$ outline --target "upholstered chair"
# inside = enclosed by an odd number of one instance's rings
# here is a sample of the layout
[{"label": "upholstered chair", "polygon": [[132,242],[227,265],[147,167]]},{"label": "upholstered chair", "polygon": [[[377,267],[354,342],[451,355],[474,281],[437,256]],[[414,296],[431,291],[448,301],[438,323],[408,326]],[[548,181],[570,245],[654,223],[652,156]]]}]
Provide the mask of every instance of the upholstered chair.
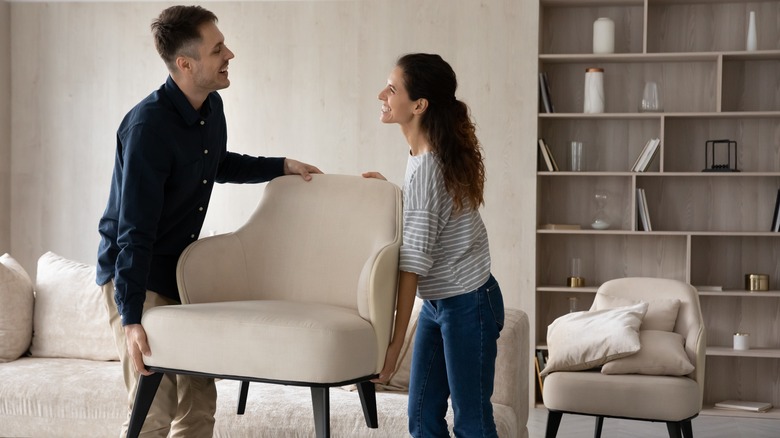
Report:
[{"label": "upholstered chair", "polygon": [[[622,342],[615,332],[595,343],[593,347],[604,351],[596,355],[603,360],[579,366],[563,363],[554,348],[566,348],[567,343],[575,344],[588,337],[585,332],[553,345],[550,338],[553,325],[547,330],[551,363],[557,355],[557,370],[550,370],[543,382],[543,401],[548,410],[546,438],[555,438],[563,413],[596,416],[595,437],[599,438],[605,417],[665,422],[670,437],[692,437],[691,420],[698,415],[702,407],[705,366],[705,333],[697,290],[683,281],[655,278],[622,278],[605,282],[599,288],[590,311],[567,317],[571,320],[582,320],[596,314],[607,315],[611,313],[613,319],[634,313],[639,315],[638,328],[639,351],[629,355],[624,347],[631,342]],[[578,370],[592,365],[602,365],[601,369]],[[607,344],[615,344],[615,351],[608,352]]]},{"label": "upholstered chair", "polygon": [[401,236],[402,199],[400,189],[390,182],[356,176],[314,175],[310,183],[297,176],[279,177],[268,183],[257,209],[243,226],[231,233],[203,238],[191,244],[179,258],[177,276],[182,305],[156,307],[145,312],[142,320],[153,355],[143,358],[148,369],[156,373],[141,379],[128,435],[135,438],[140,430],[163,373],[190,374],[243,381],[238,412],[242,413],[250,381],[311,387],[316,437],[329,437],[329,387],[357,384],[367,426],[377,428],[375,389],[370,381],[382,369],[393,323]]}]

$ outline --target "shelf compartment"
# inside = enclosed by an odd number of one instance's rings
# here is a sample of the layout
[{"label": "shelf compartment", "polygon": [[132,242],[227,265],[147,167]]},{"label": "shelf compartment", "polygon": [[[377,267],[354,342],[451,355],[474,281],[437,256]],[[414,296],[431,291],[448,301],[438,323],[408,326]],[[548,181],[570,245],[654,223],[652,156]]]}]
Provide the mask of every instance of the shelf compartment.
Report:
[{"label": "shelf compartment", "polygon": [[[658,230],[725,232],[761,232],[770,230],[777,191],[780,186],[780,176],[760,176],[738,173],[725,177],[721,174],[714,172],[686,176],[637,176],[637,186],[645,189],[653,230]],[[696,284],[713,284],[700,282]],[[771,239],[777,244],[777,240]]]},{"label": "shelf compartment", "polygon": [[[707,382],[720,382],[720,384],[706,384],[704,391],[704,405],[711,405],[726,400],[744,400],[768,402],[775,406],[780,406],[780,367],[778,367],[778,359],[771,358],[708,356],[706,360],[705,373]],[[720,410],[721,415],[732,415],[732,411]],[[773,410],[777,413],[777,409]]]},{"label": "shelf compartment", "polygon": [[749,344],[753,350],[741,351],[736,351],[729,349],[716,349],[711,351],[724,356],[728,352],[730,356],[767,357],[780,358],[780,339],[777,335],[777,326],[766,322],[772,321],[780,311],[780,299],[774,297],[758,298],[701,296],[700,301],[705,324],[707,328],[707,345],[716,346],[733,345],[733,334],[737,332],[745,332],[750,334]]},{"label": "shelf compartment", "polygon": [[538,224],[578,224],[584,229],[596,232],[591,227],[598,213],[595,197],[596,193],[604,193],[608,196],[604,208],[605,219],[611,224],[608,230],[632,230],[634,222],[633,194],[630,188],[632,176],[594,176],[582,175],[578,172],[568,172],[561,176],[539,177],[537,187],[539,192],[538,201]]},{"label": "shelf compartment", "polygon": [[[729,300],[728,291],[744,291],[744,274],[751,273],[761,273],[769,275],[769,289],[775,291],[780,289],[780,266],[776,263],[780,256],[780,233],[771,233],[769,237],[754,236],[750,237],[730,236],[691,236],[691,284],[719,285],[728,292],[717,292],[712,294],[712,300]],[[767,298],[762,298],[762,292],[756,292],[750,293],[745,291],[749,296],[743,298],[752,300],[775,299],[780,304],[777,294],[767,292]],[[735,296],[738,300],[744,297]]]},{"label": "shelf compartment", "polygon": [[668,112],[717,112],[717,81],[718,77],[717,62],[713,61],[637,62],[620,62],[616,63],[583,61],[570,63],[542,63],[539,70],[547,73],[551,92],[551,99],[557,113],[583,113],[585,69],[593,67],[604,68],[605,110],[609,113],[637,113],[645,83],[650,80],[658,83],[663,109]]},{"label": "shelf compartment", "polygon": [[[737,141],[737,168],[743,172],[780,172],[780,113],[776,113],[772,116],[757,116],[744,118],[703,117],[699,118],[675,117],[664,118],[664,170],[672,172],[698,172],[703,170],[708,163],[705,162],[705,148],[707,140],[724,139]],[[724,155],[728,152],[724,146],[716,150],[715,163],[724,163],[729,158]]]},{"label": "shelf compartment", "polygon": [[687,282],[687,237],[667,235],[647,235],[643,233],[625,234],[537,234],[537,283],[552,287],[565,287],[567,277],[571,275],[569,271],[570,259],[581,258],[581,270],[586,286],[596,286],[612,279],[626,277],[650,277],[671,278]]},{"label": "shelf compartment", "polygon": [[740,51],[745,50],[749,10],[756,11],[758,50],[778,49],[776,36],[779,32],[778,26],[779,4],[773,1],[715,1],[675,2],[650,0],[648,4],[647,33],[647,51],[651,53],[662,52],[699,52]]},{"label": "shelf compartment", "polygon": [[776,91],[780,86],[780,59],[758,60],[734,60],[724,59],[722,76],[723,88],[722,111],[780,111],[780,94]]},{"label": "shelf compartment", "polygon": [[612,19],[615,24],[615,53],[641,53],[643,49],[643,34],[644,12],[643,2],[610,1],[590,2],[562,2],[542,2],[540,9],[541,28],[540,53],[577,53],[584,54],[593,52],[593,23],[597,18],[606,17]]},{"label": "shelf compartment", "polygon": [[[582,170],[589,171],[625,172],[630,169],[648,139],[660,136],[660,118],[644,119],[589,118],[587,119],[545,119],[540,125],[541,136],[548,143],[562,170],[567,169],[568,148],[571,141],[579,141],[583,142]],[[656,157],[656,171],[658,161]]]}]

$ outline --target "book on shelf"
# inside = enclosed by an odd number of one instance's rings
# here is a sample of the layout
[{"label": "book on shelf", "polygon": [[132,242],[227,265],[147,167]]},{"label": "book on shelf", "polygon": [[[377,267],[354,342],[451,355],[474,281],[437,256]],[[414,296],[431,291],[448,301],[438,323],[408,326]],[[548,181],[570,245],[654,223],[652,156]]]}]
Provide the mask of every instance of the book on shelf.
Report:
[{"label": "book on shelf", "polygon": [[719,285],[696,285],[698,286],[693,286],[700,292],[719,292],[723,291],[723,287]]},{"label": "book on shelf", "polygon": [[746,401],[740,400],[726,400],[721,402],[715,403],[714,408],[724,409],[741,410],[753,412],[766,412],[773,408],[773,404],[766,402]]},{"label": "book on shelf", "polygon": [[549,147],[543,138],[539,138],[538,141],[539,149],[546,167],[548,171],[558,171],[559,168],[555,159]]},{"label": "book on shelf", "polygon": [[780,189],[778,189],[774,211],[771,231],[776,232],[780,232]]},{"label": "book on shelf", "polygon": [[553,113],[555,112],[550,89],[549,83],[546,72],[539,72],[539,78],[540,98],[542,102],[542,107],[546,113]]},{"label": "book on shelf", "polygon": [[554,170],[548,148],[546,144],[543,139],[539,138],[538,140],[539,152],[541,159],[541,161],[544,165],[547,171],[554,171]]},{"label": "book on shelf", "polygon": [[658,147],[660,143],[660,138],[651,138],[646,143],[639,155],[637,157],[630,171],[639,172],[645,172],[657,154],[658,152]]},{"label": "book on shelf", "polygon": [[637,188],[637,196],[636,194],[637,202],[637,207],[639,219],[641,226],[644,231],[652,231],[652,227],[650,219],[649,210],[647,204],[645,192],[643,188]]},{"label": "book on shelf", "polygon": [[578,230],[582,229],[580,224],[561,224],[547,223],[540,225],[539,229],[552,230]]},{"label": "book on shelf", "polygon": [[543,387],[544,377],[540,375],[544,369],[546,365],[546,358],[542,350],[536,350],[536,356],[534,359],[536,371],[536,375],[537,375],[540,392],[543,391]]}]

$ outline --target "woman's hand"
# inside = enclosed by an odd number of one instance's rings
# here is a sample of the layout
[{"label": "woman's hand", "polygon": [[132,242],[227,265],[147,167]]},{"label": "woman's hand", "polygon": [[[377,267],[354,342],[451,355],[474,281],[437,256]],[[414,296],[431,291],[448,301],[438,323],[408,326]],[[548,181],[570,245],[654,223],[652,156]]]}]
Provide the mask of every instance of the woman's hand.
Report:
[{"label": "woman's hand", "polygon": [[361,175],[365,178],[372,178],[379,179],[387,181],[387,180],[381,173],[377,172],[365,172]]},{"label": "woman's hand", "polygon": [[400,352],[402,342],[393,342],[388,347],[384,364],[384,366],[377,378],[371,380],[370,382],[385,385],[389,382],[390,378],[395,371],[396,365]]}]

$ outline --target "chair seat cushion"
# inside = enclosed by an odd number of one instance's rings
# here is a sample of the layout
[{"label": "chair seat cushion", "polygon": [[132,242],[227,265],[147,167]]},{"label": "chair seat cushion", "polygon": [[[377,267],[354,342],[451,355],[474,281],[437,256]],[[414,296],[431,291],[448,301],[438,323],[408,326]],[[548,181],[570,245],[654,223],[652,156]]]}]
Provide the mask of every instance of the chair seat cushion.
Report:
[{"label": "chair seat cushion", "polygon": [[604,416],[669,421],[680,421],[696,415],[701,410],[699,387],[695,381],[687,377],[634,375],[604,375],[597,371],[559,372],[550,374],[545,378],[543,388],[543,398],[545,406],[550,410],[554,410]]},{"label": "chair seat cushion", "polygon": [[231,376],[261,376],[265,379],[293,382],[331,384],[377,373],[377,339],[372,325],[358,314],[357,310],[322,304],[270,300],[266,301],[241,301],[193,304],[156,307],[145,312],[142,323],[146,330],[152,355],[144,358],[146,365]]}]

